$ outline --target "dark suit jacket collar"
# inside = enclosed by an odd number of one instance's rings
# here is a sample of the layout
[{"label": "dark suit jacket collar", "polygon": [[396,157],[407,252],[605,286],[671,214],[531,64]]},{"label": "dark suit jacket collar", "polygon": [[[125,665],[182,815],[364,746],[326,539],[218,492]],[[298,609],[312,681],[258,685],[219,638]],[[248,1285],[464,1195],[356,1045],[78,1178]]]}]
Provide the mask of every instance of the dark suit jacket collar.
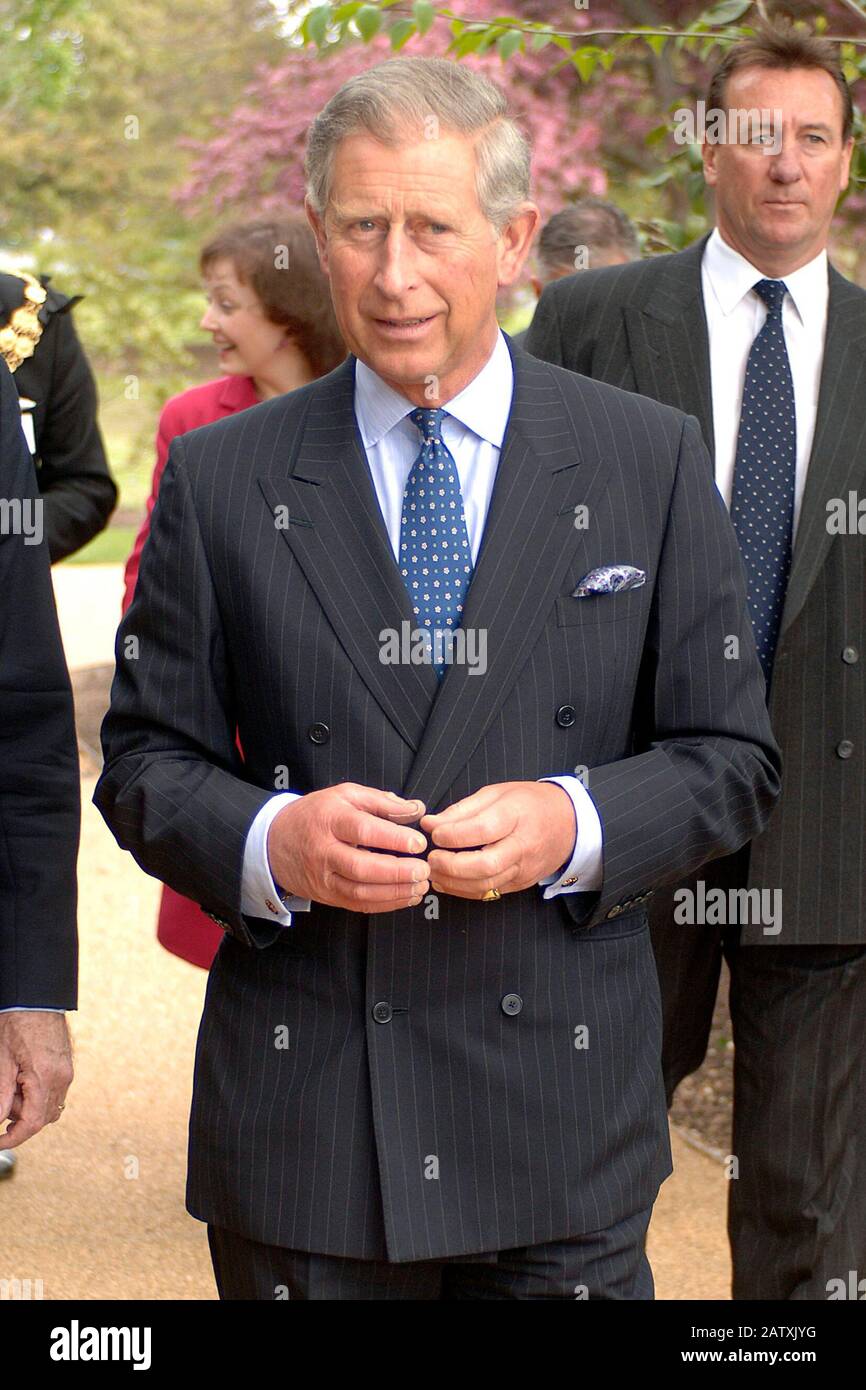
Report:
[{"label": "dark suit jacket collar", "polygon": [[646,288],[642,299],[638,296],[624,310],[630,353],[638,391],[697,417],[712,456],[714,440],[708,336],[702,291],[701,262],[709,233],[684,251],[661,257],[647,263]]},{"label": "dark suit jacket collar", "polygon": [[660,322],[677,323],[683,314],[694,308],[696,301],[702,301],[701,267],[704,250],[711,234],[707,233],[684,251],[658,257],[648,263],[657,267],[657,273],[652,279],[651,288],[644,305],[645,312]]},{"label": "dark suit jacket collar", "polygon": [[828,318],[815,430],[782,622],[783,633],[800,612],[827,554],[833,538],[827,527],[827,500],[846,497],[849,490],[864,483],[863,441],[866,436],[866,293],[829,266],[829,291]]}]

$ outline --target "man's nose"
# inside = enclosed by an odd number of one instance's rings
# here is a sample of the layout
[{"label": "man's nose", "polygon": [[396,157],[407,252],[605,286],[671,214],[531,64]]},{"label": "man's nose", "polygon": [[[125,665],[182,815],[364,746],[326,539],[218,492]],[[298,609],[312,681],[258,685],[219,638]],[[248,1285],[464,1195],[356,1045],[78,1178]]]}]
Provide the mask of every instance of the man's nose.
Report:
[{"label": "man's nose", "polygon": [[380,257],[375,276],[375,287],[386,297],[394,299],[399,298],[416,285],[418,276],[415,264],[414,249],[410,240],[401,229],[396,227],[390,229],[381,246]]},{"label": "man's nose", "polygon": [[795,142],[784,140],[780,150],[767,156],[770,162],[770,174],[773,179],[782,183],[789,183],[797,181],[802,175],[801,153]]}]

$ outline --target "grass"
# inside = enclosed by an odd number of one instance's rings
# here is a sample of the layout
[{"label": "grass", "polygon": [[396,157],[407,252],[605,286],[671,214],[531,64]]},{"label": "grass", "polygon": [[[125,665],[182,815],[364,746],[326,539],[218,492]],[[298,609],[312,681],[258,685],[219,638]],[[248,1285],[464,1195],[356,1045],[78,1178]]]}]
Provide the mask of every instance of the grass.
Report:
[{"label": "grass", "polygon": [[131,550],[138,530],[135,526],[111,525],[79,551],[61,563],[68,564],[124,564]]}]

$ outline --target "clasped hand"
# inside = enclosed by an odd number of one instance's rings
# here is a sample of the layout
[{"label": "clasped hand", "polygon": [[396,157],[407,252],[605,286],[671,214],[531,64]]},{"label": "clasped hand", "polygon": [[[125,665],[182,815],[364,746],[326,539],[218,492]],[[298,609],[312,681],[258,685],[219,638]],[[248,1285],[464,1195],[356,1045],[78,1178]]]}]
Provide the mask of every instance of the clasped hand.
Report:
[{"label": "clasped hand", "polygon": [[283,808],[274,818],[268,835],[268,856],[273,877],[284,893],[357,912],[380,913],[418,905],[429,891],[478,900],[493,888],[501,894],[521,891],[558,870],[572,855],[576,824],[571,798],[557,783],[520,781],[492,784],[436,814],[428,814],[423,803],[355,783],[346,783],[307,794]]}]

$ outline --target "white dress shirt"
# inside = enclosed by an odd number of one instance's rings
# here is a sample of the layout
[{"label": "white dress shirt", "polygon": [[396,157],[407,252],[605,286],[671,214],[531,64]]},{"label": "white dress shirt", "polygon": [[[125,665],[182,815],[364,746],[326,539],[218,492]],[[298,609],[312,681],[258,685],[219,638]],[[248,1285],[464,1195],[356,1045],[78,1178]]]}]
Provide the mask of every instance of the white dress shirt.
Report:
[{"label": "white dress shirt", "polygon": [[[767,277],[725,242],[716,228],[707,242],[702,260],[702,290],[708,330],[715,451],[715,481],[726,505],[730,506],[746,366],[751,347],[767,316],[766,304],[752,290],[756,282]],[[796,469],[793,531],[796,535],[815,429],[828,311],[829,288],[827,251],[822,251],[816,258],[783,279],[788,291],[782,307],[783,328],[793,381],[796,421]]]},{"label": "white dress shirt", "polygon": [[[489,360],[468,385],[445,405],[442,437],[456,461],[473,563],[479,552],[513,394],[513,369],[507,344],[500,331]],[[396,563],[399,551],[402,505],[406,482],[421,445],[421,435],[408,417],[414,406],[361,361],[356,362],[354,409],[378,500]],[[267,837],[270,824],[281,808],[298,798],[293,793],[277,793],[261,808],[249,831],[245,847],[242,887],[242,913],[289,926],[292,912],[310,910],[310,901],[288,897],[284,908],[272,876],[267,855]],[[603,831],[594,802],[580,780],[569,774],[541,778],[562,785],[572,800],[577,830],[571,860],[560,873],[540,881],[546,899],[563,892],[593,891],[602,885]]]}]

